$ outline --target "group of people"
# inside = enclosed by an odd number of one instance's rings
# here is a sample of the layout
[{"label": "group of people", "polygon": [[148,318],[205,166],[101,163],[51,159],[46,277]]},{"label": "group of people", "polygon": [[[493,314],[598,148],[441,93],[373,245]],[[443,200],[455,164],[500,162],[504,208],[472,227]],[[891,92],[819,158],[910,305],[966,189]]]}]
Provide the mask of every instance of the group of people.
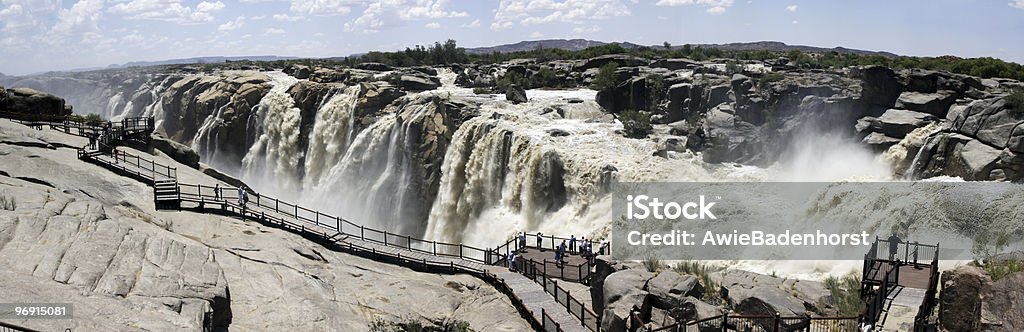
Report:
[{"label": "group of people", "polygon": [[[584,258],[589,259],[595,256],[594,246],[594,242],[584,237],[578,239],[572,234],[569,239],[562,239],[561,243],[554,247],[554,261],[560,266],[564,264],[568,254],[575,254],[579,253]],[[515,237],[515,249],[506,257],[509,269],[515,271],[520,254],[526,252],[527,247],[527,236],[526,232],[518,232]],[[536,247],[541,251],[545,250],[543,245],[544,235],[542,232],[536,232]],[[601,241],[596,252],[598,254],[602,254],[607,252],[608,241]]]}]

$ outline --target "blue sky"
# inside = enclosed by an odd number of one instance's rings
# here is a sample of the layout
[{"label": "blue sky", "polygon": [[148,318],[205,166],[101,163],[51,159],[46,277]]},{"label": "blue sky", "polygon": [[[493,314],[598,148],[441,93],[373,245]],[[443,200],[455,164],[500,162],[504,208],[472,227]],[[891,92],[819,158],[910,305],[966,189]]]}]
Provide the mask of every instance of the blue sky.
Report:
[{"label": "blue sky", "polygon": [[574,38],[654,44],[715,43],[772,40],[805,45],[891,51],[899,54],[933,56],[948,54],[969,57],[988,56],[1024,63],[1024,0],[773,1],[761,0],[505,0],[486,1],[442,0],[391,0],[369,1],[333,0],[0,0],[0,73],[21,74],[45,71],[103,66],[119,63],[201,56],[275,55],[313,57],[340,56],[372,50],[391,50],[453,38],[462,46],[487,46],[533,39]]}]

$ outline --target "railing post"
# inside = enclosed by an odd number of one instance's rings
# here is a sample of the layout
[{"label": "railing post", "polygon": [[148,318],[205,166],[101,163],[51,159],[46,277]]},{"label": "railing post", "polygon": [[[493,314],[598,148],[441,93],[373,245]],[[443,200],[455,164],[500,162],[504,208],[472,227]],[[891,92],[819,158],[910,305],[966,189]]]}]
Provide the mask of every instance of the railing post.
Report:
[{"label": "railing post", "polygon": [[384,245],[387,246],[388,246],[388,244],[387,237],[388,233],[386,230],[384,233],[383,231]]},{"label": "railing post", "polygon": [[365,230],[363,225],[360,225],[360,239],[365,241]]},{"label": "railing post", "polygon": [[342,223],[340,217],[336,217],[336,231],[343,234],[342,225]]},{"label": "railing post", "polygon": [[411,250],[411,236],[407,235],[406,234],[407,242],[407,249]]},{"label": "railing post", "polygon": [[433,255],[437,256],[437,242],[435,241],[430,241],[432,242],[433,250]]},{"label": "railing post", "polygon": [[463,257],[463,244],[460,243],[459,246],[459,258],[462,259]]}]

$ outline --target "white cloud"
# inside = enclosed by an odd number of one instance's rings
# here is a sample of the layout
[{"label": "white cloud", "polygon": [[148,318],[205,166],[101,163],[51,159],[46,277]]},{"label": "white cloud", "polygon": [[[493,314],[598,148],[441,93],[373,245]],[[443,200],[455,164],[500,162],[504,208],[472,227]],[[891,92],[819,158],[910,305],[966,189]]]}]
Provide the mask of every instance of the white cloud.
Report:
[{"label": "white cloud", "polygon": [[214,2],[213,3],[204,1],[199,3],[196,7],[197,10],[201,12],[213,12],[221,10],[225,8],[225,4],[220,1]]},{"label": "white cloud", "polygon": [[350,13],[353,6],[357,5],[361,2],[350,0],[291,0],[290,10],[294,12],[306,15],[325,16],[344,15]]},{"label": "white cloud", "polygon": [[508,28],[517,23],[524,26],[556,22],[579,24],[592,20],[600,20],[620,16],[627,16],[631,14],[627,5],[620,0],[565,0],[560,2],[551,0],[502,0],[497,8],[491,28],[496,30]]},{"label": "white cloud", "polygon": [[432,29],[437,29],[441,27],[441,24],[436,22],[432,22],[424,25],[425,28]]},{"label": "white cloud", "polygon": [[230,31],[238,29],[244,26],[245,18],[244,16],[240,16],[233,21],[229,21],[219,26],[217,30],[220,31]]},{"label": "white cloud", "polygon": [[444,9],[449,0],[381,0],[367,5],[360,16],[345,24],[345,30],[350,31],[377,32],[387,28],[401,25],[406,21],[425,19],[451,18],[468,17],[468,13],[463,11],[449,11]]},{"label": "white cloud", "polygon": [[[785,7],[786,11],[792,12],[796,12],[798,9],[798,5],[790,5]],[[1020,1],[1024,1],[1024,0],[1022,0]]]},{"label": "white cloud", "polygon": [[722,14],[730,7],[734,4],[734,0],[660,0],[655,4],[658,6],[690,6],[695,5],[707,8],[707,13],[714,15],[718,15]]},{"label": "white cloud", "polygon": [[285,30],[276,28],[268,28],[265,30],[265,34],[269,35],[273,35],[282,34],[286,32]]},{"label": "white cloud", "polygon": [[1007,4],[1010,6],[1015,8],[1024,9],[1024,0],[1015,0]]},{"label": "white cloud", "polygon": [[793,19],[792,24],[797,24],[800,22],[796,20],[794,20]]},{"label": "white cloud", "polygon": [[541,38],[545,35],[537,30],[529,35],[530,38]]},{"label": "white cloud", "polygon": [[52,30],[54,32],[64,34],[91,32],[99,31],[98,22],[101,19],[104,0],[81,0],[76,3],[67,9],[61,9],[57,15],[57,21]]},{"label": "white cloud", "polygon": [[181,0],[133,0],[125,2],[121,2],[109,7],[108,12],[123,16],[127,19],[136,20],[155,20],[172,22],[182,24],[191,24],[208,22],[213,21],[213,17],[210,13],[224,8],[224,4],[218,1],[214,3],[202,2],[197,5],[197,9],[194,10],[190,7],[181,4]]},{"label": "white cloud", "polygon": [[302,16],[292,16],[285,14],[276,14],[272,16],[273,20],[284,22],[293,22],[303,20],[306,18]]},{"label": "white cloud", "polygon": [[471,22],[470,23],[461,25],[461,27],[468,28],[474,28],[479,27],[481,26],[481,22],[480,19],[476,19]]}]

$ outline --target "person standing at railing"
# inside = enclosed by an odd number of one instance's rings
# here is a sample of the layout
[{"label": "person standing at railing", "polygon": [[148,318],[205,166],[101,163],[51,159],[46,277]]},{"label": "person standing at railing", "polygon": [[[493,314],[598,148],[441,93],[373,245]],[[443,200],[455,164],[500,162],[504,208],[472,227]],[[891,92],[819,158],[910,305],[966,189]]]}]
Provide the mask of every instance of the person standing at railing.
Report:
[{"label": "person standing at railing", "polygon": [[897,255],[899,245],[901,241],[899,237],[894,233],[888,238],[889,250],[888,257],[890,261],[894,261]]},{"label": "person standing at railing", "polygon": [[569,250],[573,253],[575,253],[576,239],[574,235],[574,234],[570,236],[569,245],[568,243]]},{"label": "person standing at railing", "polygon": [[556,265],[560,265],[561,263],[563,253],[562,250],[562,246],[559,246],[555,248],[554,253],[554,258]]},{"label": "person standing at railing", "polygon": [[542,247],[543,233],[538,231],[536,235],[537,248],[542,252],[544,251]]},{"label": "person standing at railing", "polygon": [[526,249],[527,245],[525,232],[520,232],[519,236],[519,240],[520,250],[523,252],[525,252],[527,248]]},{"label": "person standing at railing", "polygon": [[215,197],[218,202],[221,198],[221,190],[218,182],[215,185]]}]

